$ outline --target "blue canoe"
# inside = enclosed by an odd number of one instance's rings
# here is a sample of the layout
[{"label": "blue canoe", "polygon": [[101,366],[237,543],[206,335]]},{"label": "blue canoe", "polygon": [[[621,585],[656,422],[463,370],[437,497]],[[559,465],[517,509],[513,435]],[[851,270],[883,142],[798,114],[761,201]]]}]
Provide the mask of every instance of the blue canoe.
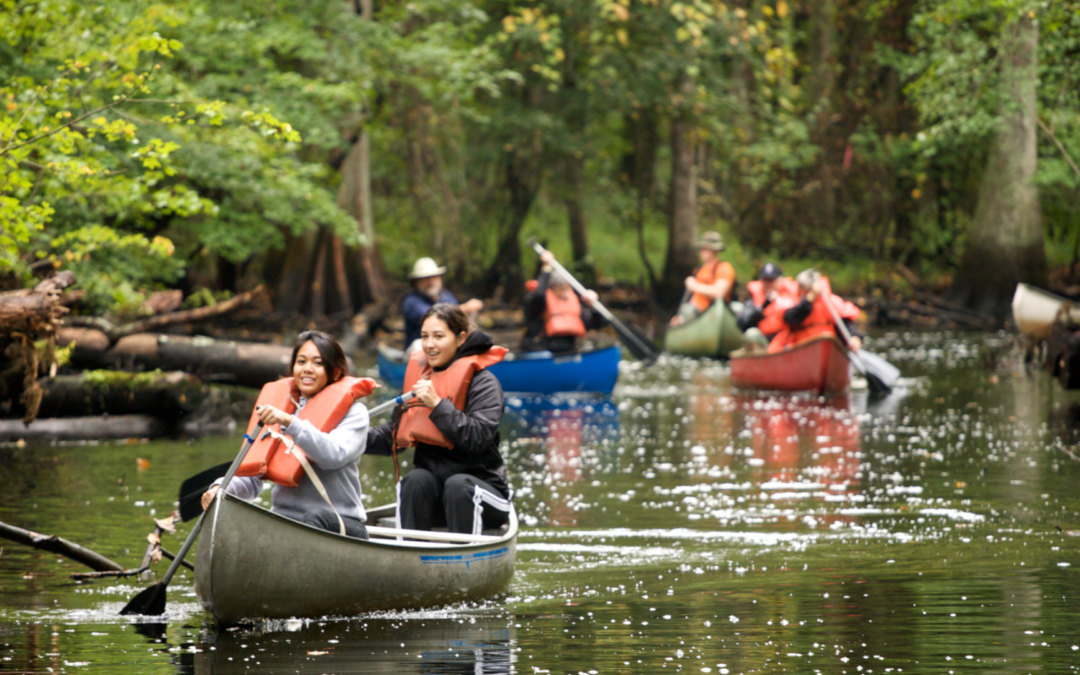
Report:
[{"label": "blue canoe", "polygon": [[[548,352],[508,355],[507,359],[490,367],[490,371],[498,378],[505,392],[548,394],[567,392],[588,392],[609,395],[613,390],[617,379],[621,353],[618,345],[588,352],[555,356]],[[378,356],[378,368],[380,377],[390,386],[399,389],[403,386],[406,366],[402,351],[380,346]]]}]

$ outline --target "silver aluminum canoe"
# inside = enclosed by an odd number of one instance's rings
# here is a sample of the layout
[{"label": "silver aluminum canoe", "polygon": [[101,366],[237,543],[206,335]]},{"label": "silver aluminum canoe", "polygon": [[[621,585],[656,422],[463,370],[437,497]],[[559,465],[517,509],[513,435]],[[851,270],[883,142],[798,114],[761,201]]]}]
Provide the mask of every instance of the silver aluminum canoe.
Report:
[{"label": "silver aluminum canoe", "polygon": [[[195,577],[197,596],[204,609],[222,626],[233,625],[245,619],[338,616],[350,616],[367,612],[432,607],[463,601],[476,601],[501,593],[508,585],[514,573],[518,524],[513,508],[505,531],[480,543],[453,544],[374,537],[367,541],[342,536],[302,524],[227,494],[208,510],[197,552]],[[393,504],[368,511],[369,524],[393,514]]]}]

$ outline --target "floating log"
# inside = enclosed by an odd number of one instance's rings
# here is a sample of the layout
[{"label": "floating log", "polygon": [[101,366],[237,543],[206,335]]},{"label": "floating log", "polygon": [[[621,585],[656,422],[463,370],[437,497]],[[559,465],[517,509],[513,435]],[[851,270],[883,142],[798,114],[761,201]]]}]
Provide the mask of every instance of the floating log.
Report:
[{"label": "floating log", "polygon": [[209,395],[211,389],[196,376],[178,371],[166,373],[157,371],[137,373],[98,370],[85,372],[79,375],[44,378],[39,381],[43,394],[39,415],[46,417],[79,417],[105,414],[116,415],[144,414],[167,419],[174,419],[195,413]]},{"label": "floating log", "polygon": [[0,522],[0,536],[22,544],[64,556],[83,564],[98,572],[121,572],[124,568],[115,562],[89,549],[54,535],[46,535]]},{"label": "floating log", "polygon": [[168,425],[159,418],[147,415],[104,415],[95,417],[55,418],[36,419],[28,425],[20,420],[0,420],[0,441],[7,442],[22,441],[33,442],[70,441],[98,439],[154,438],[167,435]]},{"label": "floating log", "polygon": [[63,347],[75,341],[71,364],[80,368],[104,368],[130,370],[141,369],[181,370],[199,375],[204,381],[228,383],[257,388],[287,374],[292,348],[284,346],[222,340],[199,336],[191,337],[142,333],[123,337],[110,348],[108,336],[99,331],[83,328],[63,328],[57,342]]}]

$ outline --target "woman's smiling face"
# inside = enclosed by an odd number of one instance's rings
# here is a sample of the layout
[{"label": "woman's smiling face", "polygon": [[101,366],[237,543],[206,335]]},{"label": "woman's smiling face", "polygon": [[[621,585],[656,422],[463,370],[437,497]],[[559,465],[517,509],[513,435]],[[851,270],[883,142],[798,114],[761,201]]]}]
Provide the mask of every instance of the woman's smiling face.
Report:
[{"label": "woman's smiling face", "polygon": [[300,347],[293,365],[293,376],[301,395],[307,398],[312,397],[324,388],[328,382],[328,374],[324,366],[320,352],[314,342],[309,340]]},{"label": "woman's smiling face", "polygon": [[428,363],[433,369],[444,366],[452,361],[467,335],[463,332],[455,336],[444,320],[434,316],[430,316],[424,322],[421,329],[421,341],[422,349],[427,358]]}]

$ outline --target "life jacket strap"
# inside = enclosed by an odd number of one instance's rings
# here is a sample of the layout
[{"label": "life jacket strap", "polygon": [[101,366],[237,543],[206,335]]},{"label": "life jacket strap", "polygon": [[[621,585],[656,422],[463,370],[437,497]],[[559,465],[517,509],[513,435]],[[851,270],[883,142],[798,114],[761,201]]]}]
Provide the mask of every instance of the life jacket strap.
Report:
[{"label": "life jacket strap", "polygon": [[291,454],[296,458],[315,487],[318,492],[326,502],[335,515],[339,523],[339,535],[346,536],[345,526],[343,520],[331,501],[323,484],[311,465],[303,452],[293,452],[295,445],[294,441],[289,437],[273,430],[271,430],[269,435],[280,440],[285,444],[286,450],[286,454]]}]

